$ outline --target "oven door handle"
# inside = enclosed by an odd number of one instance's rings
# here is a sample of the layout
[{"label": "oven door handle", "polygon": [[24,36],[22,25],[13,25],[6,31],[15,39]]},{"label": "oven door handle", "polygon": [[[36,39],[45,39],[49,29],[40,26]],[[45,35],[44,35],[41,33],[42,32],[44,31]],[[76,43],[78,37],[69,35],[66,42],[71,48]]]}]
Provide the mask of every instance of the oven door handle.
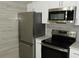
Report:
[{"label": "oven door handle", "polygon": [[63,52],[67,52],[68,54],[68,49],[66,49],[58,47],[51,45],[49,45],[45,43],[41,43],[42,45],[49,48],[58,50]]}]

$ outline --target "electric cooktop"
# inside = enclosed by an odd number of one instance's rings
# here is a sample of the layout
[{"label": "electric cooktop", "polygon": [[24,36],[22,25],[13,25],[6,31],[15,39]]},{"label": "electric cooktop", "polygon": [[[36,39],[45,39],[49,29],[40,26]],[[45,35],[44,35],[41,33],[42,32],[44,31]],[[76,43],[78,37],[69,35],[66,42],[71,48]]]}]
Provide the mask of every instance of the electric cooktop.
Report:
[{"label": "electric cooktop", "polygon": [[76,39],[71,37],[64,36],[58,35],[53,35],[52,37],[44,40],[42,42],[47,44],[52,45],[63,48],[67,49],[68,48],[74,43]]}]

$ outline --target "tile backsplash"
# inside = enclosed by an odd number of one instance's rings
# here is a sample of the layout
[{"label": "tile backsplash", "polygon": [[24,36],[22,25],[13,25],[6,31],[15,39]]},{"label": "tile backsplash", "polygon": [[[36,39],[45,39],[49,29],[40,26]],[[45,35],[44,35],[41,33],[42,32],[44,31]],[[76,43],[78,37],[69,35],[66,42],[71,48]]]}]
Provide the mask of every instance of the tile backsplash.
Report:
[{"label": "tile backsplash", "polygon": [[74,31],[78,32],[77,33],[77,37],[76,40],[79,41],[79,26],[74,25],[70,24],[71,25],[67,24],[46,24],[46,35],[50,35],[51,36],[52,29],[61,30]]}]

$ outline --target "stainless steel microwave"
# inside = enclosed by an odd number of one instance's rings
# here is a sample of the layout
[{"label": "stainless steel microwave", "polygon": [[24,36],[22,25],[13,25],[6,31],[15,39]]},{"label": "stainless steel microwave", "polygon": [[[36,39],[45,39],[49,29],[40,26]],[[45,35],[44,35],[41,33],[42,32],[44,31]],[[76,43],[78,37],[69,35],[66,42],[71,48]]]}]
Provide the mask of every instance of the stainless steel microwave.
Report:
[{"label": "stainless steel microwave", "polygon": [[49,9],[48,12],[48,20],[52,22],[61,23],[74,23],[76,18],[76,7],[67,7],[63,8],[59,8]]}]

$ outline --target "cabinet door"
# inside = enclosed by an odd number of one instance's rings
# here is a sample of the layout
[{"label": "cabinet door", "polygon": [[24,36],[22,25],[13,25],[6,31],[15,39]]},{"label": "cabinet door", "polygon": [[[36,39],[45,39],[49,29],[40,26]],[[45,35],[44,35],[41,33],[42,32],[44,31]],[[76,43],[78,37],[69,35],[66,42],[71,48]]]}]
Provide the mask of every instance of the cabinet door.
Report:
[{"label": "cabinet door", "polygon": [[59,1],[49,1],[51,2],[46,1],[48,2],[43,2],[43,3],[42,7],[43,5],[42,10],[42,23],[48,23],[48,9],[58,8],[59,6]]},{"label": "cabinet door", "polygon": [[75,6],[76,1],[62,1],[64,2],[60,2],[62,3],[62,7],[64,7]]},{"label": "cabinet door", "polygon": [[31,11],[42,12],[42,23],[47,23],[48,19],[48,9],[52,8],[56,8],[59,7],[59,1],[41,1],[39,2],[32,2],[32,3],[27,5],[27,11]]},{"label": "cabinet door", "polygon": [[79,53],[70,53],[70,58],[79,58]]},{"label": "cabinet door", "polygon": [[40,41],[39,43],[37,39],[36,42],[36,58],[41,58],[41,44]]},{"label": "cabinet door", "polygon": [[70,58],[79,58],[79,53],[78,48],[74,47],[77,49],[71,48],[70,49]]}]

